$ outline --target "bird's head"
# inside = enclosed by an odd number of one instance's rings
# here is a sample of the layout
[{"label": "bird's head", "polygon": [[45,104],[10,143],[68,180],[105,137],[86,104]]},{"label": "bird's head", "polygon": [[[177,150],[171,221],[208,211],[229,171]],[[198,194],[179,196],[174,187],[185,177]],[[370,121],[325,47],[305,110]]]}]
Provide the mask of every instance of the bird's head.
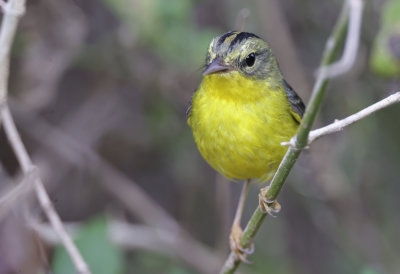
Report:
[{"label": "bird's head", "polygon": [[232,72],[237,72],[247,78],[262,80],[271,79],[277,80],[282,78],[277,62],[269,46],[263,39],[252,33],[244,32],[231,31],[215,38],[211,42],[208,49],[205,68],[203,74],[204,76],[212,74],[228,75]]}]

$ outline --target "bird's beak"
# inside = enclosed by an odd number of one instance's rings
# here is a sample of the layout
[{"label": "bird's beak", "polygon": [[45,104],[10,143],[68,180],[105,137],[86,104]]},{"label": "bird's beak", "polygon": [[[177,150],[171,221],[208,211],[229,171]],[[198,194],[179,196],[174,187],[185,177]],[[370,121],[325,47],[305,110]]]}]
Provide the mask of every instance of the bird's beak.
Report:
[{"label": "bird's beak", "polygon": [[203,74],[203,76],[219,72],[227,71],[231,68],[227,65],[223,64],[222,59],[220,58],[216,58],[210,63],[204,71]]}]

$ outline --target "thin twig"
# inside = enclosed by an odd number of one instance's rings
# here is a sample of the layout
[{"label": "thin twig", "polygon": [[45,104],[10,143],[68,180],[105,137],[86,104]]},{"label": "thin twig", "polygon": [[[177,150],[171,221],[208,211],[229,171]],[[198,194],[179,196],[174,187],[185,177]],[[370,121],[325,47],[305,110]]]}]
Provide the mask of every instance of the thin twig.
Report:
[{"label": "thin twig", "polygon": [[359,44],[362,18],[362,14],[363,4],[362,0],[346,0],[349,7],[349,20],[347,33],[346,42],[343,54],[339,61],[333,63],[327,66],[322,67],[321,70],[325,70],[326,76],[327,78],[331,78],[336,77],[345,73],[350,70],[354,63],[356,58]]},{"label": "thin twig", "polygon": [[29,193],[33,188],[34,183],[33,182],[36,178],[38,176],[37,169],[32,169],[28,174],[24,174],[21,182],[18,183],[11,188],[7,190],[3,191],[4,193],[0,197],[0,221],[12,209],[16,207],[17,203],[23,199],[25,195]]},{"label": "thin twig", "polygon": [[[75,245],[67,233],[59,217],[54,208],[39,176],[37,176],[33,181],[37,197],[41,206],[54,229],[57,233],[66,249],[79,273],[84,274],[89,274],[90,272],[86,263]],[[3,122],[4,129],[10,144],[14,151],[22,170],[26,174],[30,174],[35,167],[33,165],[16,128],[10,112],[8,106],[4,106],[1,112],[1,119]]]},{"label": "thin twig", "polygon": [[17,27],[19,18],[24,12],[25,0],[15,0],[5,3],[3,0],[0,6],[4,13],[1,26],[0,33],[0,105],[3,105],[5,103],[7,95],[7,90],[9,70],[9,58],[10,54],[11,46],[13,42]]},{"label": "thin twig", "polygon": [[[24,174],[30,174],[35,169],[19,135],[8,107],[6,103],[8,90],[9,67],[10,53],[20,16],[25,12],[25,0],[9,0],[11,1],[1,3],[0,6],[4,12],[0,32],[0,120],[4,125],[4,130],[11,146],[12,147]],[[37,176],[32,180],[40,204],[53,227],[58,234],[77,269],[80,273],[85,274],[90,273],[87,265],[76,247],[66,232],[59,217],[56,212],[42,183],[41,178]]]},{"label": "thin twig", "polygon": [[311,131],[308,138],[308,144],[310,144],[317,139],[325,135],[331,134],[342,130],[346,127],[362,119],[379,110],[387,107],[393,104],[400,102],[400,91],[399,91],[376,103],[348,117],[341,120],[337,120],[333,123],[324,127]]},{"label": "thin twig", "polygon": [[[9,69],[9,62],[11,46],[13,42],[17,27],[19,18],[24,12],[25,8],[25,0],[15,0],[7,2],[2,1],[0,6],[3,12],[3,16],[2,21],[0,32],[0,110],[4,107],[6,103],[8,83]],[[1,118],[0,120],[0,126],[1,124]]]}]

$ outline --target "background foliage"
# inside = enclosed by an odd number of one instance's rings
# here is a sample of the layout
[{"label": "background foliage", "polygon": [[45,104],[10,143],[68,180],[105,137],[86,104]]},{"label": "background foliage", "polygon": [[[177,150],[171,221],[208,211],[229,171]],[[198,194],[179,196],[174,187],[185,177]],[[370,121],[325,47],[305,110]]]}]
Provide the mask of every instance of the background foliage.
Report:
[{"label": "background foliage", "polygon": [[[150,196],[179,221],[188,232],[223,258],[227,253],[229,228],[241,186],[225,182],[206,164],[197,151],[185,120],[185,111],[191,95],[200,81],[203,62],[209,41],[215,36],[241,25],[241,16],[249,12],[244,29],[266,38],[273,48],[286,78],[306,102],[324,44],[340,10],[342,1],[247,1],[245,5],[240,1],[84,0],[34,0],[28,1],[27,14],[22,18],[12,57],[10,90],[11,106],[28,148],[38,166],[58,212],[64,221],[82,223],[77,235],[78,244],[94,273],[197,273],[196,269],[165,253],[140,249],[123,249],[110,241],[107,232],[108,222],[117,219],[140,225],[141,221],[103,187],[103,178],[97,168],[67,149],[63,152],[76,159],[75,164],[55,153],[48,144],[58,140],[58,146],[66,146],[37,123],[42,121],[66,133],[101,155],[106,161],[133,180]],[[378,113],[337,134],[318,140],[300,159],[279,199],[283,209],[277,218],[267,220],[256,238],[256,253],[249,258],[255,263],[240,268],[246,273],[265,273],[266,268],[272,273],[395,273],[399,271],[400,241],[398,234],[400,226],[399,178],[400,152],[400,110],[397,105]],[[400,1],[365,1],[364,18],[360,50],[352,72],[331,82],[317,125],[321,126],[353,113],[399,89],[400,41]],[[62,248],[46,244],[24,226],[17,208],[0,220],[0,273],[33,273],[24,270],[49,268],[56,273],[72,273],[72,268]],[[18,182],[18,168],[2,131],[0,137],[0,191]],[[244,219],[248,218],[256,205],[259,186],[255,184],[250,191]],[[34,201],[30,210],[33,215],[41,217],[40,209]]]}]

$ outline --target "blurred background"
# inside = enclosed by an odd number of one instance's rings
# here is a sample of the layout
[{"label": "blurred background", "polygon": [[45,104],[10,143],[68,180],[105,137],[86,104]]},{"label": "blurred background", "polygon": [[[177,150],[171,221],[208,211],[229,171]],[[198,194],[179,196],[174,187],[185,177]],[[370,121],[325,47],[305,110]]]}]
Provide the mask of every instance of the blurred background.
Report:
[{"label": "blurred background", "polygon": [[[84,0],[29,0],[25,16],[21,19],[12,54],[10,77],[10,107],[28,150],[39,170],[54,205],[94,273],[217,273],[228,253],[228,234],[241,187],[217,175],[202,159],[194,143],[185,116],[187,105],[200,80],[207,47],[212,38],[233,29],[241,29],[258,34],[271,44],[286,79],[307,103],[325,43],[341,9],[342,1],[288,0],[217,1],[205,0]],[[278,199],[283,209],[277,218],[266,218],[255,240],[256,252],[248,258],[253,264],[240,266],[241,273],[362,273],[400,273],[400,239],[400,174],[400,106],[396,105],[379,112],[339,133],[319,139],[299,158]],[[322,126],[349,115],[399,90],[400,56],[400,1],[365,1],[361,42],[355,65],[349,73],[331,81],[315,127]],[[0,210],[0,273],[76,273],[68,256],[49,227],[29,183],[22,175],[2,129],[0,135],[0,193],[6,193],[18,184],[23,185],[20,194]],[[257,206],[259,185],[253,185],[249,193],[243,220],[243,226]]]}]

